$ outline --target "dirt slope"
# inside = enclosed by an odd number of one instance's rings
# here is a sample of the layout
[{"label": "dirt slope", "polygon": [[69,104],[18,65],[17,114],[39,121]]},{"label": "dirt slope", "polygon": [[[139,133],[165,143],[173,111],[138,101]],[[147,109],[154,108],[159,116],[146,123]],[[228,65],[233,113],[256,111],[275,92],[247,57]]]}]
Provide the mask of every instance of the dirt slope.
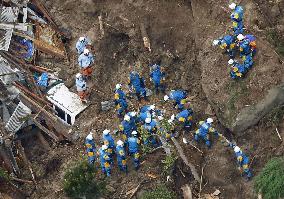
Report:
[{"label": "dirt slope", "polygon": [[[227,57],[221,54],[220,50],[212,47],[212,40],[226,33],[229,29],[229,14],[225,12],[222,6],[227,7],[227,1],[194,0],[190,1],[182,0],[173,1],[159,0],[110,0],[106,1],[98,0],[67,0],[63,2],[59,0],[47,0],[46,4],[58,24],[69,29],[72,33],[73,38],[69,45],[71,60],[69,65],[61,65],[61,74],[63,79],[70,82],[74,82],[74,75],[78,69],[76,63],[77,56],[73,48],[78,37],[88,32],[98,37],[94,42],[96,53],[96,64],[94,78],[97,91],[92,96],[92,104],[80,117],[74,129],[80,136],[79,140],[73,145],[53,145],[50,152],[43,153],[32,159],[38,178],[40,188],[30,198],[65,198],[62,190],[62,179],[65,171],[75,161],[82,158],[84,154],[83,141],[86,135],[92,130],[96,133],[97,145],[100,145],[101,134],[103,129],[108,128],[112,130],[116,129],[119,123],[114,111],[106,112],[99,112],[100,101],[112,98],[114,85],[119,82],[126,85],[129,72],[135,69],[140,71],[148,79],[148,63],[160,62],[166,69],[168,84],[168,90],[176,88],[182,88],[188,91],[191,96],[196,96],[192,102],[195,115],[195,122],[207,117],[209,101],[221,122],[230,126],[236,115],[244,106],[253,104],[262,98],[267,90],[283,81],[283,68],[279,63],[271,45],[265,40],[263,33],[250,31],[257,35],[259,52],[255,58],[257,63],[244,80],[235,83],[230,79],[227,64]],[[219,142],[215,141],[213,147],[210,151],[202,145],[198,145],[204,152],[204,157],[189,145],[183,145],[186,154],[199,170],[205,165],[204,181],[208,182],[202,193],[210,193],[218,189],[222,190],[221,198],[253,198],[251,182],[247,183],[239,176],[232,151],[225,147]],[[279,154],[284,154],[276,137],[271,127],[261,123],[243,135],[234,138],[250,157],[255,157],[252,166],[256,174],[271,156],[268,152],[272,149]],[[163,154],[159,151],[144,158],[145,162],[137,173],[131,170],[128,176],[121,175],[116,169],[109,183],[115,190],[111,198],[117,198],[137,184],[150,173],[157,175],[157,179],[142,187],[143,191],[157,183],[165,180],[161,174],[161,161]],[[257,12],[250,1],[243,1],[246,11],[248,27],[252,27],[257,15],[260,24],[266,26],[262,16]],[[191,180],[189,172],[178,163],[187,176],[183,177],[178,168],[172,184],[173,189],[180,194],[180,187]],[[150,38],[153,52],[149,53],[144,49],[140,31],[140,22],[145,24]],[[98,18],[99,14],[103,15],[105,35],[101,37],[98,24]],[[158,104],[163,95],[152,97],[150,102]],[[134,110],[139,106],[135,100],[130,100]],[[186,134],[187,139],[192,139],[192,134]],[[59,163],[54,164],[53,159],[60,159]],[[62,63],[53,63],[57,68]],[[132,67],[139,62],[141,67]],[[167,108],[169,115],[174,111]],[[31,154],[38,149],[34,147]],[[148,80],[146,86],[151,87]]]}]

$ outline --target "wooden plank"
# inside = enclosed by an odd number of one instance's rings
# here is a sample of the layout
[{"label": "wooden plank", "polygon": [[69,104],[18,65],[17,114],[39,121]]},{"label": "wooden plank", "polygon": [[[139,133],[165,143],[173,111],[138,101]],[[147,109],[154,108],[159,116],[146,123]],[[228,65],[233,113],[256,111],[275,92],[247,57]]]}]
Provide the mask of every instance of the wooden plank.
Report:
[{"label": "wooden plank", "polygon": [[63,135],[66,139],[71,140],[71,138],[68,132],[70,128],[62,123],[56,116],[44,109],[38,104],[34,101],[25,95],[21,93],[20,96],[20,98],[26,106],[27,106],[32,110],[35,112],[39,112],[42,109],[41,114],[41,115],[47,122],[52,124],[53,127],[58,133]]},{"label": "wooden plank", "polygon": [[175,146],[176,147],[179,154],[179,155],[185,164],[190,168],[193,175],[196,181],[199,181],[197,182],[201,183],[201,180],[194,165],[189,162],[184,153],[182,148],[178,142],[173,136],[171,139],[173,142]]},{"label": "wooden plank", "polygon": [[57,142],[60,140],[55,134],[46,128],[42,125],[36,120],[32,118],[32,120],[39,129],[40,129],[53,139]]}]

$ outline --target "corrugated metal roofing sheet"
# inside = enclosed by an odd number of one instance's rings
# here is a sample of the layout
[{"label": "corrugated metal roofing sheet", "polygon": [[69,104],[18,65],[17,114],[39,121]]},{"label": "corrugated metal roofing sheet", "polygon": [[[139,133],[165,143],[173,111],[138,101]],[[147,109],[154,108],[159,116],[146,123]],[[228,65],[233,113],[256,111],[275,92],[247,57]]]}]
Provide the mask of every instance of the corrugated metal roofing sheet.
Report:
[{"label": "corrugated metal roofing sheet", "polygon": [[31,110],[25,105],[21,102],[20,102],[13,113],[9,120],[6,124],[5,128],[9,131],[15,133],[18,131],[28,118],[28,117],[31,113]]}]

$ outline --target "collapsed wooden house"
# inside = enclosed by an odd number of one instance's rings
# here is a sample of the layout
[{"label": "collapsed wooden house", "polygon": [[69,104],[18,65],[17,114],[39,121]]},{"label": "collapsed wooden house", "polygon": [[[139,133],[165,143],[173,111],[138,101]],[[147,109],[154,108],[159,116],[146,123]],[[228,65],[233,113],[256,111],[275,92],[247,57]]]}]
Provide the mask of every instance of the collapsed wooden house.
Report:
[{"label": "collapsed wooden house", "polygon": [[48,145],[47,138],[56,142],[67,139],[70,140],[71,126],[75,121],[76,116],[86,108],[77,95],[69,91],[62,81],[54,75],[52,69],[48,69],[37,64],[37,57],[38,53],[43,53],[67,60],[67,55],[63,41],[64,33],[61,32],[43,4],[38,0],[7,0],[2,2],[0,14],[0,110],[1,116],[0,127],[0,166],[11,173],[19,174],[20,172],[16,156],[21,153],[14,154],[14,151],[24,151],[21,145],[21,137],[25,137],[30,136],[30,132],[26,130],[20,130],[29,127],[35,127],[41,130],[36,133],[37,141],[44,146]]}]

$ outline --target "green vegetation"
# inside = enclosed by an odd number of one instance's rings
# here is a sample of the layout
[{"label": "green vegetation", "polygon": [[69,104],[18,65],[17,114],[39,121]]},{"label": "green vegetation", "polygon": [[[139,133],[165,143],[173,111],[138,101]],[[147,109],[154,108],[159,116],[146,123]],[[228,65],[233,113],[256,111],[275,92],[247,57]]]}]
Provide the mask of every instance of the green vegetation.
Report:
[{"label": "green vegetation", "polygon": [[154,189],[150,191],[145,192],[140,199],[173,199],[177,198],[175,193],[171,191],[164,185],[160,185],[158,186]]},{"label": "green vegetation", "polygon": [[146,145],[144,144],[149,137],[150,136],[147,130],[145,130],[142,126],[138,128],[138,132],[140,133],[142,141],[141,150],[142,148],[142,153],[145,154],[150,152],[154,149],[149,145]]},{"label": "green vegetation", "polygon": [[163,165],[163,173],[167,175],[169,175],[174,166],[174,164],[178,157],[174,154],[172,154],[170,155],[165,157],[165,159],[161,161]]},{"label": "green vegetation", "polygon": [[278,106],[271,110],[271,112],[267,115],[265,117],[263,121],[267,121],[265,122],[269,125],[275,125],[279,124],[282,120],[284,116],[284,106]]},{"label": "green vegetation", "polygon": [[230,81],[227,87],[227,91],[229,95],[227,106],[229,113],[228,118],[228,122],[231,123],[234,119],[236,115],[237,110],[236,105],[240,99],[248,94],[248,89],[247,89],[245,80],[239,80],[237,81]]},{"label": "green vegetation", "polygon": [[101,195],[105,193],[105,183],[101,182],[96,179],[96,170],[94,166],[90,166],[87,161],[83,161],[75,166],[75,167],[67,171],[64,177],[64,190],[67,195],[68,196],[72,198],[81,198],[83,197],[87,199],[91,199],[97,198]]},{"label": "green vegetation", "polygon": [[264,199],[279,199],[284,197],[284,188],[283,190],[284,184],[284,157],[280,157],[282,158],[274,158],[269,161],[265,166],[262,171],[259,175],[255,177],[254,182],[254,186],[255,190],[257,193],[261,193]]},{"label": "green vegetation", "polygon": [[0,181],[6,181],[4,182],[10,181],[10,177],[8,173],[1,167],[0,168]]}]

